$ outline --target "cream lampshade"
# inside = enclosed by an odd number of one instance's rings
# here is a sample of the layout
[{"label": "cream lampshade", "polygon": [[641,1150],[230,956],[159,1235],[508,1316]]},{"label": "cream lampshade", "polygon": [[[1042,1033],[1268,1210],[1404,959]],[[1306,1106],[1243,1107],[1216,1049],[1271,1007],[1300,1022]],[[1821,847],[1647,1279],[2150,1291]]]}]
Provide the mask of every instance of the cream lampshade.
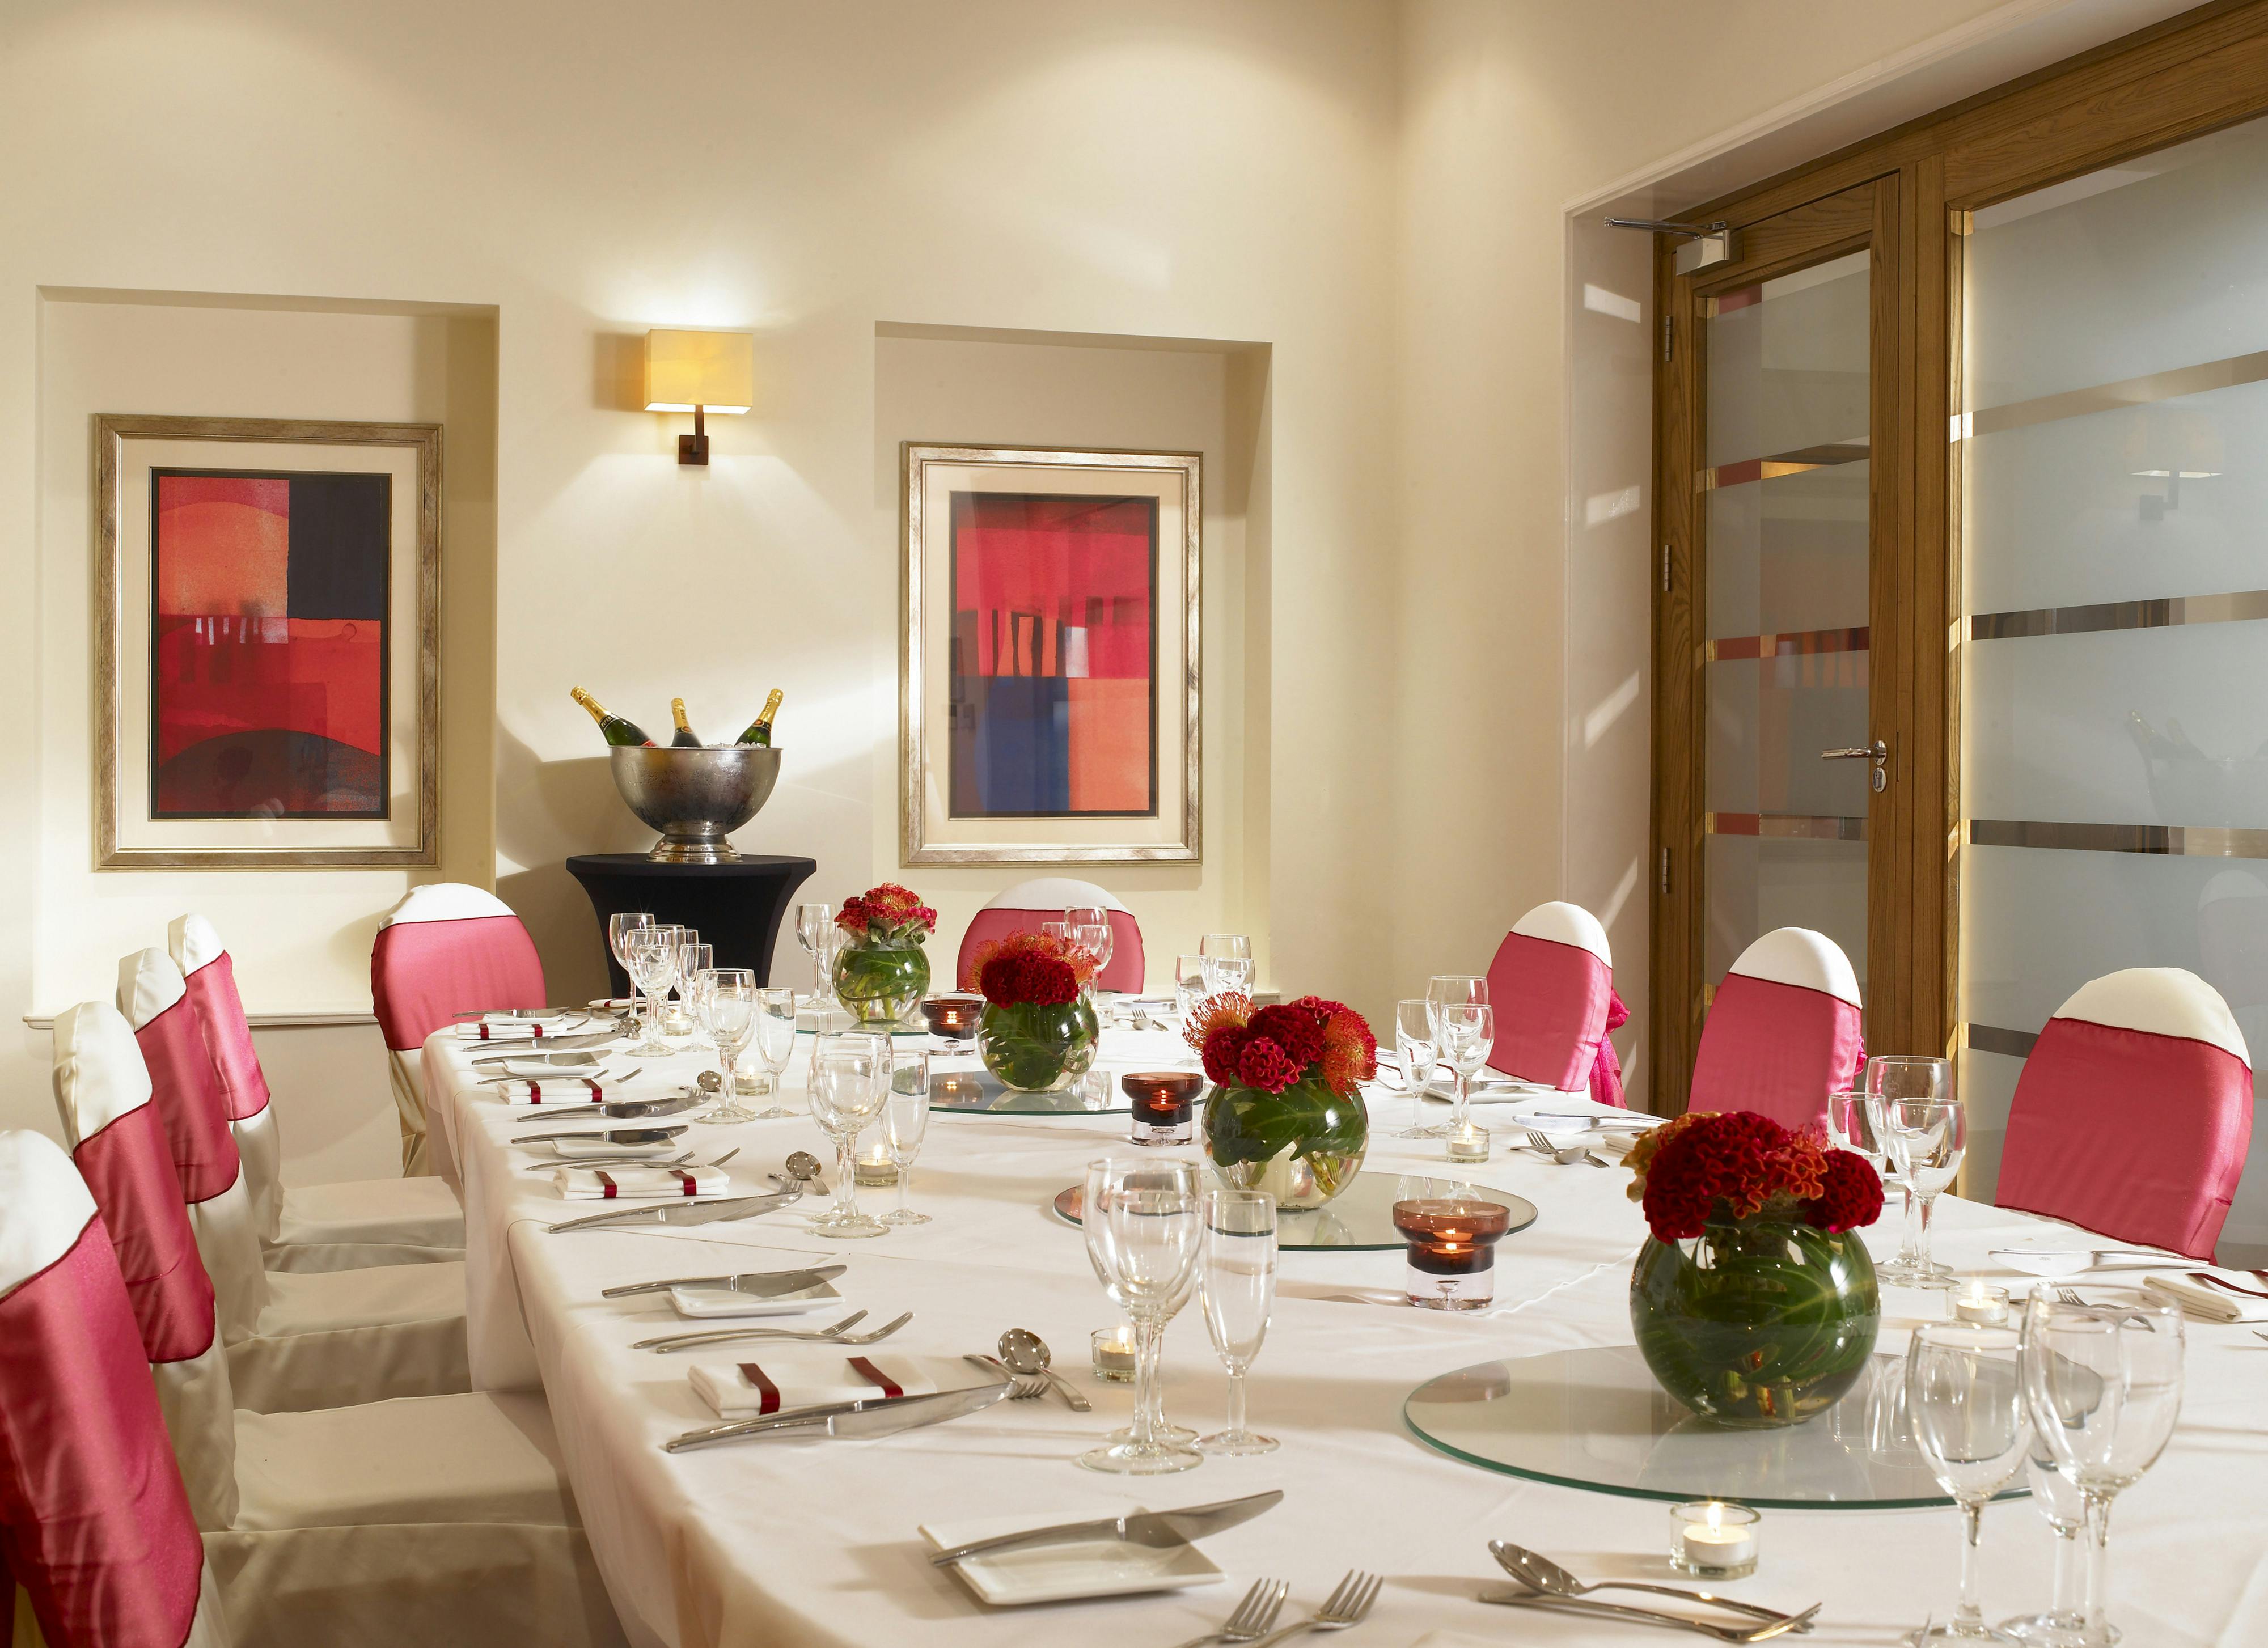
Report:
[{"label": "cream lampshade", "polygon": [[645,358],[646,410],[695,413],[695,432],[679,437],[680,464],[707,465],[709,459],[704,413],[746,414],[754,402],[754,335],[747,333],[696,330],[652,329],[646,335]]}]

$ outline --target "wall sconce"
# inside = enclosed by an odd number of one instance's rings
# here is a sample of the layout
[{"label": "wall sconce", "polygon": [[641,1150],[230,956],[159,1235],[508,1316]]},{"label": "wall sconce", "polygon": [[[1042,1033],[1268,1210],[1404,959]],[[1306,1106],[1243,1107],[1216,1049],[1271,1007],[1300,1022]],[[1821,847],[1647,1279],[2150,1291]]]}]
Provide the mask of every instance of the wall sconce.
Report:
[{"label": "wall sconce", "polygon": [[710,453],[703,414],[744,415],[751,408],[754,386],[754,337],[750,333],[688,330],[655,329],[647,332],[645,345],[645,409],[660,412],[693,412],[696,421],[693,433],[679,437],[680,465],[707,466]]}]

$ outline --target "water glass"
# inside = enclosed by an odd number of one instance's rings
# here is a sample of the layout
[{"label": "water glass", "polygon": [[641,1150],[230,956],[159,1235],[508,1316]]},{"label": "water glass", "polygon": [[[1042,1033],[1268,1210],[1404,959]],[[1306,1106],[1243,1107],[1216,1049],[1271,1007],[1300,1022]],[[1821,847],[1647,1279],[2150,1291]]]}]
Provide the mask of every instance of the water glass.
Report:
[{"label": "water glass", "polygon": [[2023,1391],[2035,1429],[2058,1473],[2079,1490],[2092,1534],[2081,1642],[2094,1648],[2110,1642],[2115,1635],[2105,1616],[2108,1530],[2112,1500],[2154,1466],[2171,1435],[2181,1408],[2185,1335],[2180,1308],[2136,1291],[2090,1287],[2084,1301],[2073,1290],[2035,1289],[2026,1308],[2021,1364]]},{"label": "water glass", "polygon": [[1456,1074],[1454,1101],[1447,1131],[1452,1136],[1462,1135],[1469,1126],[1469,1081],[1484,1065],[1494,1043],[1493,1006],[1484,1001],[1443,1002],[1436,1016],[1441,1053]]},{"label": "water glass", "polygon": [[1271,1314],[1278,1252],[1276,1203],[1268,1193],[1215,1187],[1204,1191],[1200,1282],[1202,1311],[1213,1346],[1228,1370],[1230,1383],[1228,1426],[1200,1439],[1194,1445],[1202,1453],[1237,1455],[1273,1452],[1280,1443],[1247,1429],[1246,1376],[1263,1343]]},{"label": "water glass", "polygon": [[1071,940],[1087,951],[1096,958],[1098,978],[1111,959],[1115,945],[1115,938],[1108,910],[1101,907],[1070,907],[1065,909],[1064,917]]},{"label": "water glass", "polygon": [[1185,1023],[1197,1004],[1209,993],[1206,982],[1205,959],[1201,955],[1182,954],[1175,957],[1174,966],[1174,980],[1176,1012]]},{"label": "water glass", "polygon": [[831,902],[806,901],[797,906],[797,934],[799,945],[813,960],[815,969],[815,984],[808,1004],[822,1018],[828,1012],[840,1010],[832,978],[832,966],[839,944],[840,929],[836,926],[837,907]]},{"label": "water glass", "polygon": [[1951,1620],[1926,1626],[1904,1639],[1911,1643],[1952,1641],[2009,1642],[1984,1622],[1978,1598],[1981,1518],[1984,1506],[2023,1468],[2032,1437],[2020,1365],[2021,1335],[2014,1329],[1933,1321],[1916,1328],[1906,1360],[1907,1408],[1917,1447],[1941,1487],[1955,1498],[1963,1519],[1959,1601]]},{"label": "water glass", "polygon": [[1828,1101],[1827,1127],[1832,1146],[1859,1155],[1880,1173],[1884,1168],[1884,1157],[1875,1133],[1864,1090],[1830,1093]]},{"label": "water glass", "polygon": [[722,1107],[696,1118],[705,1123],[733,1124],[758,1119],[755,1114],[737,1104],[736,1062],[755,1036],[758,1017],[758,990],[752,970],[744,968],[713,969],[702,997],[704,1024],[716,1046],[719,1058]]},{"label": "water glass", "polygon": [[885,1108],[891,1085],[891,1047],[887,1035],[851,1032],[821,1034],[815,1038],[810,1092],[813,1117],[836,1144],[837,1188],[834,1207],[814,1221],[814,1230],[832,1237],[861,1238],[884,1235],[887,1226],[858,1210],[855,1151],[857,1137]]},{"label": "water glass", "polygon": [[1951,1065],[1943,1059],[1909,1056],[1882,1056],[1869,1061],[1866,1075],[1867,1115],[1891,1174],[1906,1194],[1905,1234],[1897,1258],[1878,1268],[1878,1278],[1896,1284],[1947,1290],[1954,1284],[1950,1269],[1931,1261],[1929,1225],[1934,1199],[1956,1176],[1966,1150],[1966,1116],[1954,1090]]},{"label": "water glass", "polygon": [[758,990],[755,1049],[762,1074],[762,1085],[755,1090],[770,1101],[755,1115],[755,1119],[780,1119],[799,1114],[780,1101],[780,1079],[792,1057],[797,1033],[798,1017],[794,991],[787,987],[765,987]]},{"label": "water glass", "polygon": [[1200,949],[1204,966],[1205,994],[1248,993],[1255,975],[1249,937],[1239,934],[1212,933],[1203,936]]},{"label": "water glass", "polygon": [[699,999],[714,964],[713,946],[708,944],[688,942],[681,946],[678,967],[678,995],[688,1017],[692,1021],[696,1043],[705,1039]]},{"label": "water glass", "polygon": [[1198,1163],[1145,1158],[1106,1159],[1090,1164],[1085,1190],[1082,1226],[1092,1265],[1112,1300],[1125,1313],[1135,1328],[1137,1346],[1137,1397],[1130,1436],[1079,1455],[1078,1462],[1087,1469],[1126,1475],[1158,1475],[1189,1469],[1203,1462],[1201,1453],[1160,1437],[1160,1350],[1165,1326],[1189,1300],[1199,1276],[1203,1221]]},{"label": "water glass", "polygon": [[1440,1051],[1432,1003],[1421,998],[1407,998],[1395,1003],[1395,1039],[1401,1066],[1401,1087],[1411,1100],[1410,1126],[1397,1137],[1404,1138],[1432,1138],[1444,1137],[1449,1129],[1423,1123],[1424,1097],[1432,1078]]},{"label": "water glass", "polygon": [[929,1115],[930,1056],[924,1050],[891,1054],[889,1091],[883,1114],[883,1141],[896,1173],[897,1207],[883,1218],[884,1224],[902,1225],[930,1222],[930,1216],[911,1210],[909,1203],[910,1169],[921,1149]]},{"label": "water glass", "polygon": [[663,1036],[662,1018],[663,1002],[675,982],[681,927],[657,924],[632,930],[627,940],[630,966],[644,1003],[644,1021],[642,1038],[627,1051],[646,1056],[666,1056],[676,1050]]},{"label": "water glass", "polygon": [[637,1017],[639,1007],[638,989],[628,953],[629,938],[632,931],[654,925],[654,917],[647,912],[617,912],[608,916],[608,934],[610,954],[630,979],[631,1015]]},{"label": "water glass", "polygon": [[1484,976],[1466,975],[1432,975],[1429,982],[1426,998],[1434,1012],[1439,1041],[1438,1023],[1440,1008],[1452,1004],[1487,1004],[1491,999],[1487,980]]}]

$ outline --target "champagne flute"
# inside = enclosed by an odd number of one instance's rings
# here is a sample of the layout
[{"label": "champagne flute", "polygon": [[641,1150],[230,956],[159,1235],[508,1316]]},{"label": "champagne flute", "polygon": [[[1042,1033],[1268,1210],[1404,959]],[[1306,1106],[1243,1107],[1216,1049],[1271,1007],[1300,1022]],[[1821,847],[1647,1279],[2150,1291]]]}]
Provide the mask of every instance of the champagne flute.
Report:
[{"label": "champagne flute", "polygon": [[858,1032],[821,1034],[816,1039],[813,1058],[811,1100],[813,1117],[836,1144],[837,1188],[834,1206],[813,1223],[814,1232],[840,1239],[882,1236],[888,1227],[858,1208],[855,1147],[858,1134],[883,1111],[890,1091],[890,1046],[887,1035]]},{"label": "champagne flute", "polygon": [[1444,1137],[1447,1129],[1425,1125],[1423,1120],[1424,1096],[1432,1078],[1440,1051],[1432,1003],[1423,998],[1406,998],[1396,1003],[1395,1037],[1402,1068],[1402,1086],[1410,1098],[1411,1115],[1410,1129],[1396,1136],[1404,1138],[1430,1138]]},{"label": "champagne flute", "polygon": [[1881,1056],[1870,1061],[1866,1073],[1867,1116],[1894,1180],[1906,1194],[1904,1235],[1897,1258],[1876,1268],[1879,1279],[1897,1284],[1946,1290],[1954,1284],[1949,1269],[1931,1261],[1929,1224],[1935,1196],[1953,1181],[1965,1152],[1966,1118],[1955,1093],[1951,1065],[1943,1059],[1910,1056]]},{"label": "champagne flute", "polygon": [[1962,1534],[1959,1602],[1949,1621],[1926,1625],[1904,1639],[1909,1642],[2014,1642],[1985,1623],[1979,1603],[1981,1516],[1985,1505],[2023,1468],[2032,1435],[2020,1370],[2020,1336],[2014,1329],[1931,1321],[1916,1328],[1907,1358],[1908,1409],[1916,1445],[1933,1474],[1962,1510]]},{"label": "champagne flute", "polygon": [[639,1015],[638,989],[628,953],[629,938],[635,931],[653,926],[655,918],[648,912],[617,912],[608,916],[608,936],[609,950],[616,964],[623,969],[630,984],[630,1013],[635,1020]]},{"label": "champagne flute", "polygon": [[1438,1022],[1441,1052],[1456,1073],[1455,1097],[1447,1132],[1453,1136],[1462,1134],[1469,1126],[1469,1082],[1484,1064],[1494,1043],[1493,1005],[1484,1001],[1444,1003],[1439,1010]]},{"label": "champagne flute", "polygon": [[929,1115],[930,1055],[921,1050],[891,1055],[889,1091],[883,1114],[883,1140],[897,1174],[897,1207],[882,1218],[885,1224],[902,1225],[931,1222],[928,1215],[912,1210],[909,1205],[910,1171],[922,1146]]},{"label": "champagne flute", "polygon": [[2021,1365],[2024,1394],[2034,1424],[2058,1472],[2077,1487],[2087,1511],[2091,1538],[2082,1644],[2102,1648],[2117,1635],[2106,1620],[2108,1530],[2112,1500],[2152,1468],[2172,1434],[2183,1397],[2184,1331],[2180,1307],[2137,1291],[2090,1287],[2091,1300],[2067,1304],[2045,1287],[2034,1290],[2026,1306]]},{"label": "champagne flute", "polygon": [[757,1012],[757,990],[753,971],[746,968],[713,969],[702,999],[706,1025],[718,1048],[721,1078],[720,1090],[724,1103],[718,1108],[695,1118],[705,1123],[726,1125],[755,1120],[756,1115],[737,1103],[735,1064],[740,1053],[747,1048],[755,1032]]},{"label": "champagne flute", "polygon": [[[1231,991],[1241,993],[1248,991],[1253,976],[1250,938],[1241,934],[1208,933],[1201,938],[1200,952],[1205,966],[1205,990],[1208,996]],[[1222,970],[1223,964],[1242,963],[1241,968],[1233,967],[1226,979]]]},{"label": "champagne flute", "polygon": [[779,1101],[780,1079],[792,1057],[797,1033],[798,1015],[794,992],[788,987],[765,987],[758,989],[755,1049],[764,1077],[759,1093],[770,1100],[765,1107],[754,1113],[755,1119],[778,1119],[799,1114]]},{"label": "champagne flute", "polygon": [[1134,1324],[1137,1344],[1137,1394],[1131,1438],[1081,1453],[1078,1463],[1093,1470],[1130,1475],[1162,1475],[1196,1467],[1204,1456],[1157,1437],[1159,1353],[1164,1327],[1189,1299],[1197,1277],[1202,1221],[1197,1165],[1189,1161],[1110,1159],[1089,1166],[1082,1222],[1090,1261],[1107,1292]]},{"label": "champagne flute", "polygon": [[813,959],[815,970],[815,985],[807,1004],[823,1021],[826,1013],[841,1006],[836,997],[832,977],[832,966],[836,945],[837,907],[830,902],[807,901],[797,905],[797,933],[799,945]]},{"label": "champagne flute", "polygon": [[678,994],[693,1025],[696,1044],[707,1041],[713,1048],[713,1040],[708,1038],[702,1012],[701,997],[708,983],[714,966],[713,946],[704,943],[687,943],[681,947],[678,968]]},{"label": "champagne flute", "polygon": [[678,1034],[673,1026],[681,1019],[688,1020],[687,1034],[696,1034],[698,1028],[690,1023],[690,998],[685,989],[688,953],[700,943],[698,931],[689,926],[679,926],[676,948],[678,953],[674,981],[676,985],[677,1005],[674,1007],[666,997],[661,1004],[665,1035]]},{"label": "champagne flute", "polygon": [[1247,1429],[1246,1376],[1263,1343],[1271,1314],[1278,1254],[1276,1200],[1268,1193],[1214,1187],[1203,1191],[1200,1299],[1208,1333],[1230,1376],[1229,1421],[1226,1429],[1201,1438],[1194,1445],[1202,1453],[1237,1455],[1273,1452],[1281,1445],[1274,1438],[1255,1433]]}]

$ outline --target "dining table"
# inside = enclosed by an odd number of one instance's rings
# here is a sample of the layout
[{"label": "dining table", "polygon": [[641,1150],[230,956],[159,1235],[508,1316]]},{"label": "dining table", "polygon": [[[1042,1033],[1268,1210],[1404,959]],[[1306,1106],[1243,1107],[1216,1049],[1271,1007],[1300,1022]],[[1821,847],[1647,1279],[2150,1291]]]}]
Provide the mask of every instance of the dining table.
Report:
[{"label": "dining table", "polygon": [[[435,1161],[465,1203],[470,1368],[479,1388],[543,1390],[582,1523],[625,1634],[643,1648],[1177,1644],[1217,1628],[1257,1578],[1287,1583],[1286,1624],[1314,1611],[1350,1569],[1384,1578],[1368,1617],[1332,1639],[1355,1644],[1603,1644],[1677,1640],[1653,1626],[1483,1603],[1510,1583],[1487,1549],[1494,1538],[1538,1549],[1580,1576],[1673,1583],[1667,1503],[1485,1469],[1428,1445],[1405,1421],[1404,1402],[1421,1383],[1474,1365],[1632,1342],[1628,1279],[1646,1232],[1626,1173],[1522,1151],[1517,1105],[1475,1106],[1495,1143],[1485,1163],[1448,1162],[1442,1140],[1399,1137],[1418,1107],[1407,1095],[1373,1088],[1366,1172],[1447,1177],[1525,1197],[1538,1216],[1498,1246],[1493,1304],[1464,1313],[1411,1307],[1400,1251],[1286,1250],[1279,1256],[1272,1320],[1249,1377],[1249,1424],[1282,1446],[1155,1478],[1094,1474],[1073,1460],[1132,1416],[1131,1387],[1092,1376],[1089,1336],[1122,1321],[1055,1198],[1100,1158],[1133,1154],[1126,1115],[932,1114],[909,1187],[928,1222],[851,1241],[813,1229],[818,1196],[731,1224],[549,1232],[598,1203],[566,1200],[520,1133],[607,1125],[586,1106],[510,1106],[470,1061],[497,1050],[442,1030],[421,1054]],[[881,1350],[940,1359],[994,1352],[1005,1328],[1030,1329],[1093,1404],[1081,1414],[1051,1394],[874,1440],[774,1438],[670,1453],[668,1438],[718,1419],[688,1379],[688,1357],[634,1349],[636,1342],[710,1324],[681,1321],[665,1293],[602,1299],[606,1288],[670,1276],[823,1264],[847,1267],[834,1286],[870,1327],[912,1313]],[[2130,1645],[2268,1644],[2268,1345],[2250,1327],[2191,1321],[2180,1425],[2156,1468],[2117,1498],[2110,1528],[2111,1615]],[[1806,1644],[1889,1644],[1955,1601],[1960,1517],[1953,1507],[1764,1511],[1755,1575],[1711,1588],[1785,1611],[1822,1603]],[[923,1525],[1047,1524],[1215,1502],[1273,1489],[1281,1504],[1201,1543],[1220,1580],[1156,1593],[996,1608],[931,1560]],[[708,1161],[729,1150],[733,1194],[765,1193],[792,1151],[812,1151],[833,1188],[836,1151],[806,1109],[806,1034],[781,1079],[791,1117],[718,1127],[691,1120],[682,1140]],[[1983,1520],[1984,1599],[1992,1619],[2046,1606],[2054,1541],[2044,1519],[2021,1497],[1990,1506]],[[1935,1252],[1956,1271],[2023,1286],[1989,1251],[2070,1227],[1946,1194],[1934,1203]],[[1223,1426],[1227,1379],[1194,1304],[1166,1328],[1161,1360],[1167,1416],[1203,1431]],[[1101,1047],[1103,1076],[1192,1063],[1172,1030],[1107,1028]],[[716,1056],[688,1041],[667,1058],[609,1057],[632,1098],[688,1087]],[[1880,1350],[1899,1354],[1914,1326],[1948,1315],[1945,1291],[1885,1288]],[[1895,1194],[1867,1244],[1885,1259],[1899,1240]],[[1203,1159],[1198,1144],[1138,1152]],[[895,1193],[863,1191],[873,1211]]]}]

